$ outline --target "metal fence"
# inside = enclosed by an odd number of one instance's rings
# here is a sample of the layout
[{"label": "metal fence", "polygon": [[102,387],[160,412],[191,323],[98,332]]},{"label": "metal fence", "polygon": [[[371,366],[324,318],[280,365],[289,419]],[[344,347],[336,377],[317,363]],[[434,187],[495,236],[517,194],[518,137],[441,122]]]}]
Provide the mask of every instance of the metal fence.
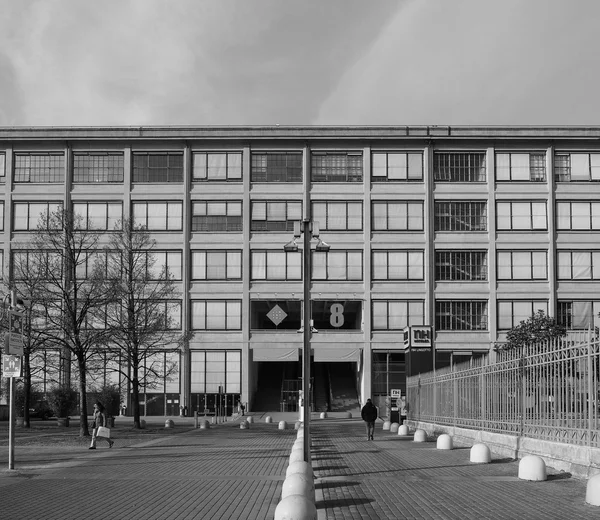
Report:
[{"label": "metal fence", "polygon": [[494,360],[487,356],[425,374],[407,378],[408,419],[442,425],[468,428],[592,447],[600,447],[599,420],[600,339],[598,333],[589,332],[541,343],[531,344],[522,349],[498,352]]}]

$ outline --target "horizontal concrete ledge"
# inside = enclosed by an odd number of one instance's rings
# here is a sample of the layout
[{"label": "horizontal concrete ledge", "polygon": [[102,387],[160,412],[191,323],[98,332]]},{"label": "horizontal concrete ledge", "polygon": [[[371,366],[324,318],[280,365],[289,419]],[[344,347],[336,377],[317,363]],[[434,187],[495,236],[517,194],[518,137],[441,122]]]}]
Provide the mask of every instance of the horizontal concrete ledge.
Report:
[{"label": "horizontal concrete ledge", "polygon": [[484,443],[495,456],[518,459],[528,455],[535,455],[541,457],[548,467],[561,471],[567,472],[578,478],[586,479],[600,473],[600,448],[594,448],[544,440],[463,428],[439,425],[417,421],[404,421],[412,429],[423,429],[431,436],[436,437],[442,434],[448,434],[452,436],[454,445],[471,447],[478,443]]}]

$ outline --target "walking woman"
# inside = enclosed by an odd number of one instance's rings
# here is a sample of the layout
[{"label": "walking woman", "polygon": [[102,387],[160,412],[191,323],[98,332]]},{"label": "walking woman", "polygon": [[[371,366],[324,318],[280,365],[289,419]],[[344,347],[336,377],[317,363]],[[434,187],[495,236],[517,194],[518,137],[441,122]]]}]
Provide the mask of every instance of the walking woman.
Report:
[{"label": "walking woman", "polygon": [[109,448],[112,448],[114,441],[107,437],[102,436],[98,436],[98,431],[99,427],[106,427],[106,417],[104,411],[104,407],[101,402],[97,402],[94,406],[94,414],[93,427],[92,440],[89,449],[96,449],[96,443],[98,438],[106,440],[109,445]]}]

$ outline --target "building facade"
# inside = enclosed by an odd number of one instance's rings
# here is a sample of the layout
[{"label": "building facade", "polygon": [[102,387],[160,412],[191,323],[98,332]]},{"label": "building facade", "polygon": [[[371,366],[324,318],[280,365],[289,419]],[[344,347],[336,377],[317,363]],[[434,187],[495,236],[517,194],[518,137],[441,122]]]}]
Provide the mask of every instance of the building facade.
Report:
[{"label": "building facade", "polygon": [[[341,366],[352,381],[358,400],[381,399],[399,388],[404,394],[407,359],[402,333],[407,326],[432,326],[434,364],[441,366],[487,352],[504,339],[507,330],[541,309],[572,330],[600,325],[600,128],[560,127],[271,127],[0,128],[0,174],[2,195],[2,261],[4,281],[10,284],[12,256],[17,244],[27,240],[41,212],[56,207],[70,208],[87,218],[91,228],[110,232],[121,217],[146,225],[157,242],[158,263],[168,266],[178,285],[181,299],[170,304],[182,330],[193,333],[188,347],[178,355],[165,355],[164,364],[176,363],[178,370],[144,395],[145,414],[173,414],[183,405],[190,411],[214,408],[219,398],[230,410],[239,398],[251,408],[265,405],[264,388],[291,407],[295,405],[302,347],[303,252],[283,250],[294,235],[294,223],[309,218],[331,249],[311,252],[309,285],[314,333],[311,342],[315,393],[323,377],[331,384]],[[37,377],[44,384],[53,378],[50,368]]]}]

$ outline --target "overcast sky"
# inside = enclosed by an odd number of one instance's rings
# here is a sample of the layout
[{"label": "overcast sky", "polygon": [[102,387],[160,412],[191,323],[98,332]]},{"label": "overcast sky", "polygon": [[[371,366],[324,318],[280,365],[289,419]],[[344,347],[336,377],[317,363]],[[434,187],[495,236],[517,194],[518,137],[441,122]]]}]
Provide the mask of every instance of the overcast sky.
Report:
[{"label": "overcast sky", "polygon": [[0,126],[27,125],[61,126],[146,125],[420,125],[600,125],[600,0],[101,0],[0,0]]}]

